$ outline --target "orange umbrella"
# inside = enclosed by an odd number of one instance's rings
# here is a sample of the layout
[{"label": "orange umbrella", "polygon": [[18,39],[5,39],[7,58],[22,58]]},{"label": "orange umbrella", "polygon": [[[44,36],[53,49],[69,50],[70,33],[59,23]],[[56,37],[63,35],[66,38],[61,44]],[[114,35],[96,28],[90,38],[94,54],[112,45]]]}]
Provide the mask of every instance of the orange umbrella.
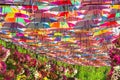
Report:
[{"label": "orange umbrella", "polygon": [[50,27],[53,28],[60,28],[60,22],[54,22],[50,24]]}]

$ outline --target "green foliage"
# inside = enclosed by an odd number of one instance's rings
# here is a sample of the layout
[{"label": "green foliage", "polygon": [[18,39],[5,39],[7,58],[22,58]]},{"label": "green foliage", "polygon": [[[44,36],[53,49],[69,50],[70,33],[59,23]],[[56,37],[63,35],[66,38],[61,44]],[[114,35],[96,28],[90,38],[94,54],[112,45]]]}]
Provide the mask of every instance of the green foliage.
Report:
[{"label": "green foliage", "polygon": [[[86,66],[74,65],[66,63],[61,61],[57,61],[56,59],[52,59],[52,62],[55,64],[57,64],[59,66],[63,66],[67,68],[69,66],[74,68],[77,69],[77,73],[74,77],[78,78],[78,80],[106,80],[106,76],[110,69],[111,68],[106,66],[100,67]],[[22,53],[29,54],[34,58],[38,59],[39,60],[44,63],[45,62],[49,62],[47,61],[51,60],[51,58],[49,58],[45,56],[38,54],[33,53],[29,50],[27,50],[19,46],[17,46],[18,51]],[[10,68],[14,69],[17,68],[11,63],[14,63],[14,61],[10,59],[8,60],[9,62],[7,64],[8,68],[9,68],[12,69]],[[5,45],[8,44],[4,41],[0,40],[0,45],[1,43],[4,47],[8,47]],[[14,44],[13,44],[11,44],[11,48],[13,49],[14,52],[15,46]],[[3,77],[0,76],[0,80],[3,80],[1,78]],[[30,69],[34,71],[32,68]],[[70,76],[69,73],[68,76]]]},{"label": "green foliage", "polygon": [[107,67],[100,67],[86,66],[80,66],[76,65],[75,67],[77,68],[78,72],[75,76],[76,77],[82,80],[106,80],[106,76],[110,69],[110,67],[105,66]]}]

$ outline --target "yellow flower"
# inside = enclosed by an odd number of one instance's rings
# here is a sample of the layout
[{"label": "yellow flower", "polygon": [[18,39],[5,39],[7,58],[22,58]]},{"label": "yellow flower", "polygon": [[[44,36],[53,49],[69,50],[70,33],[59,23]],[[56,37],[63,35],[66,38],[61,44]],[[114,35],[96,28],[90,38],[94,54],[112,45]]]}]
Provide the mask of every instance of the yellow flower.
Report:
[{"label": "yellow flower", "polygon": [[50,80],[46,77],[44,77],[43,80]]},{"label": "yellow flower", "polygon": [[18,75],[16,79],[17,80],[26,80],[27,77],[24,75]]}]

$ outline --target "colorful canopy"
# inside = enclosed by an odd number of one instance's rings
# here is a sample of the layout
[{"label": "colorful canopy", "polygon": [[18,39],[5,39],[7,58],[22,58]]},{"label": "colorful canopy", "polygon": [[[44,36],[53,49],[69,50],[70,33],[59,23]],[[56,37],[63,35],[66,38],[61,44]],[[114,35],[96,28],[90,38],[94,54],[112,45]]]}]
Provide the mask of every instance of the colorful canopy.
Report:
[{"label": "colorful canopy", "polygon": [[[119,10],[118,10],[120,6],[115,4],[118,2],[114,2],[114,5],[112,0],[107,0],[103,2],[92,0],[87,1],[79,0],[39,0],[35,2],[31,0],[26,0],[22,3],[22,0],[9,0],[9,2],[6,1],[6,5],[8,3],[14,4],[11,6],[8,5],[0,6],[0,38],[10,39],[11,41],[16,43],[22,45],[26,44],[38,51],[39,49],[39,53],[46,53],[46,55],[58,58],[61,60],[77,64],[88,65],[101,66],[108,65],[109,60],[108,53],[108,47],[111,43],[111,42],[115,37],[119,35],[119,25],[120,21],[119,20],[120,14]],[[20,3],[24,4],[23,6],[19,5],[22,4]],[[118,32],[114,31],[117,30]],[[30,1],[32,2],[27,2]]]}]

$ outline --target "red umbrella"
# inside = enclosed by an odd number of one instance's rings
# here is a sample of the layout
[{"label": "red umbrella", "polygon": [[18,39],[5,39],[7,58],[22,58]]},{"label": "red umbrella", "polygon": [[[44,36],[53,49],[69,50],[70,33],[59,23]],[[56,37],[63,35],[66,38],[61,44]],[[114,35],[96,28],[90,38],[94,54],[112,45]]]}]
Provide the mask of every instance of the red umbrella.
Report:
[{"label": "red umbrella", "polygon": [[38,6],[35,5],[31,6],[33,5],[28,5],[26,6],[22,6],[26,9],[29,9],[38,10]]},{"label": "red umbrella", "polygon": [[56,0],[58,1],[51,2],[51,4],[62,5],[72,5],[71,0]]},{"label": "red umbrella", "polygon": [[117,26],[119,24],[115,21],[111,21],[107,22],[104,22],[106,23],[99,25],[102,27],[112,27],[110,28]]},{"label": "red umbrella", "polygon": [[108,17],[108,19],[111,18],[115,18],[116,14],[110,14]]}]

